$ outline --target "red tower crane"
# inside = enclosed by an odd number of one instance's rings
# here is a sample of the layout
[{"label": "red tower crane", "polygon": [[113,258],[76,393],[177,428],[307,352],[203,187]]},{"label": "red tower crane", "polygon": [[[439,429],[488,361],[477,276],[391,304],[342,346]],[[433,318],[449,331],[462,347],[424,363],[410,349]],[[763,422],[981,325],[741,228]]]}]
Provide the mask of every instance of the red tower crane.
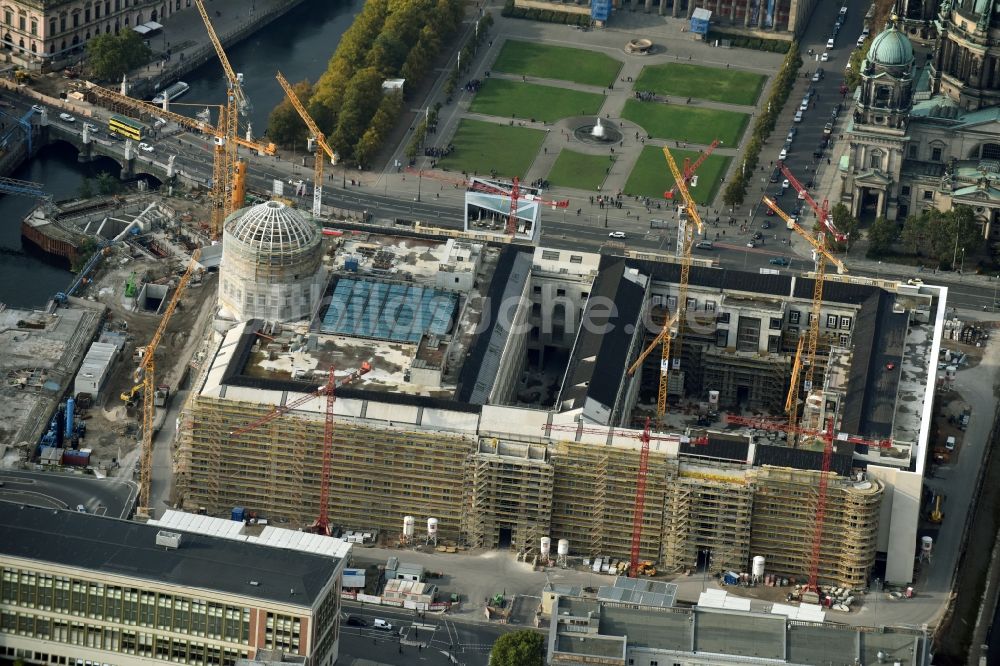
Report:
[{"label": "red tower crane", "polygon": [[[692,165],[690,157],[685,157],[683,161],[683,173],[685,184],[690,184],[691,181],[697,170],[701,165],[712,153],[719,144],[719,140],[715,139],[697,158]],[[673,186],[663,194],[665,199],[673,199],[677,189],[676,181]]]},{"label": "red tower crane", "polygon": [[811,196],[806,189],[798,179],[793,175],[784,162],[779,162],[779,168],[784,176],[789,180],[789,184],[812,209],[816,214],[822,228],[828,231],[834,238],[838,242],[846,242],[847,236],[836,228],[833,223],[829,210],[829,202],[825,198],[821,207]]},{"label": "red tower crane", "polygon": [[785,421],[771,420],[733,415],[727,415],[726,419],[728,423],[747,426],[756,429],[782,431],[793,431],[801,435],[819,437],[823,442],[823,456],[810,556],[809,579],[806,589],[819,594],[818,573],[827,501],[827,493],[834,441],[842,441],[853,444],[860,444],[880,448],[891,448],[893,444],[891,439],[871,440],[843,433],[835,434],[832,416],[827,421],[826,429],[818,431],[791,426]]},{"label": "red tower crane", "polygon": [[229,433],[231,438],[255,429],[270,422],[309,401],[319,397],[326,396],[325,422],[320,495],[319,514],[309,531],[329,536],[330,532],[328,517],[328,508],[331,466],[332,466],[332,442],[334,427],[334,409],[336,389],[354,381],[372,370],[371,360],[362,363],[360,367],[338,381],[334,369],[331,365],[326,383],[310,393],[299,397],[285,405],[276,407],[263,417]]},{"label": "red tower crane", "polygon": [[637,577],[639,570],[639,561],[646,486],[648,470],[649,444],[652,440],[699,444],[707,444],[708,440],[706,436],[694,437],[675,435],[660,436],[651,434],[651,421],[647,416],[643,432],[637,435],[635,431],[619,429],[587,428],[580,424],[543,426],[547,430],[555,430],[594,434],[605,436],[617,436],[641,440],[640,461],[636,485],[636,498],[634,502],[629,577]]}]

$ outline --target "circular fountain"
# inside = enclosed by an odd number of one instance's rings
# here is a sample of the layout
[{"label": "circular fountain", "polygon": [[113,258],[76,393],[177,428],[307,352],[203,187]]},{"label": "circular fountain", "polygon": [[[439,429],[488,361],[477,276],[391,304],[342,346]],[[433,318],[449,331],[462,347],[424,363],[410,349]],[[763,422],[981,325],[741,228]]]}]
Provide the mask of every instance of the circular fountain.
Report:
[{"label": "circular fountain", "polygon": [[622,133],[615,127],[611,124],[606,124],[598,117],[593,124],[585,123],[574,129],[573,133],[575,138],[584,143],[595,145],[611,145],[619,143],[622,139]]}]

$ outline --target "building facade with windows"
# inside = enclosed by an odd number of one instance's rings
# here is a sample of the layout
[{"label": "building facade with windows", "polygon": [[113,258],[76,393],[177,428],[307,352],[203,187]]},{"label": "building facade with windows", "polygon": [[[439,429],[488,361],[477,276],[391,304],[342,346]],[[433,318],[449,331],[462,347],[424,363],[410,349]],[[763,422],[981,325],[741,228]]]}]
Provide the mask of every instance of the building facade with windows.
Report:
[{"label": "building facade with windows", "polygon": [[[350,546],[338,540],[271,528],[257,536],[245,535],[243,523],[170,512],[175,526],[227,535],[223,537],[79,513],[4,503],[0,510],[0,577],[0,654],[29,664],[131,666],[169,661],[202,666],[233,666],[241,659],[254,659],[261,651],[278,651],[317,666],[331,666],[338,658],[340,583]],[[308,539],[326,539],[331,543],[317,549]]]},{"label": "building facade with windows", "polygon": [[862,67],[862,82],[853,98],[853,116],[848,123],[849,150],[841,162],[842,198],[856,216],[870,219],[881,216],[900,221],[929,207],[944,211],[962,203],[971,207],[982,225],[984,237],[992,241],[1000,240],[1000,144],[1000,25],[995,2],[987,0],[947,0],[938,6],[932,54],[916,58],[911,43],[895,16],[873,41]]},{"label": "building facade with windows", "polygon": [[101,34],[117,34],[124,29],[130,29],[149,21],[160,22],[177,12],[193,7],[193,0],[4,0],[0,5],[2,23],[0,35],[0,44],[13,62],[29,67],[60,67],[78,57],[89,40]]}]

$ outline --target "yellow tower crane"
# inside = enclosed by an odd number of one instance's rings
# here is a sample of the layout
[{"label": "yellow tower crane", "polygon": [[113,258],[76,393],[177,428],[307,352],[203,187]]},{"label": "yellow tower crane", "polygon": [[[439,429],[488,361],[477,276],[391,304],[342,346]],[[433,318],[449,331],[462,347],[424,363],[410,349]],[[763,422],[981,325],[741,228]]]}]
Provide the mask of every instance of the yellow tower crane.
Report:
[{"label": "yellow tower crane", "polygon": [[140,473],[137,515],[141,518],[150,518],[150,493],[152,470],[153,428],[155,412],[155,353],[170,320],[179,303],[197,264],[201,251],[199,247],[193,253],[187,269],[180,279],[173,295],[150,342],[146,347],[139,365],[135,373],[136,382],[141,381],[144,388],[143,399],[142,441],[140,453]]},{"label": "yellow tower crane", "polygon": [[801,361],[802,355],[803,345],[805,338],[800,336],[798,342],[797,349],[792,369],[790,384],[786,399],[785,411],[789,416],[789,423],[794,425],[793,422],[797,409],[797,402],[798,380],[802,365]]},{"label": "yellow tower crane", "polygon": [[[115,111],[122,111],[138,115],[145,114],[165,119],[188,129],[206,134],[215,138],[214,175],[226,166],[225,155],[220,146],[228,143],[237,148],[241,146],[252,149],[262,154],[273,155],[277,152],[274,143],[260,143],[237,136],[234,141],[226,141],[225,116],[227,112],[225,107],[218,106],[219,120],[216,126],[197,119],[163,109],[156,105],[132,98],[115,91],[87,82],[86,86],[88,95],[109,106]],[[217,239],[221,236],[222,224],[227,215],[241,207],[243,202],[236,197],[242,189],[237,186],[228,191],[217,178],[213,178],[211,193],[213,204],[211,223],[212,238]]]},{"label": "yellow tower crane", "polygon": [[[675,312],[672,316],[666,316],[664,324],[661,330],[637,359],[627,370],[627,375],[633,375],[658,344],[662,346],[659,384],[660,388],[659,394],[666,395],[668,385],[669,361],[662,360],[670,358],[671,342],[674,334],[672,330],[678,319],[679,312]],[[658,401],[657,418],[661,423],[665,412],[665,397],[663,401]]]},{"label": "yellow tower crane", "polygon": [[[809,331],[806,339],[807,349],[807,362],[803,384],[804,390],[807,394],[812,390],[816,361],[825,275],[827,262],[834,264],[837,268],[839,273],[846,273],[847,269],[843,262],[829,252],[826,247],[825,234],[821,232],[815,237],[804,229],[781,209],[774,200],[766,196],[761,200],[770,208],[791,228],[813,245],[816,265],[812,306],[809,324]],[[796,415],[790,415],[794,419]]]},{"label": "yellow tower crane", "polygon": [[206,9],[202,0],[194,0],[206,28],[207,32],[224,72],[228,86],[225,113],[220,114],[219,127],[222,136],[216,135],[216,150],[218,154],[214,162],[214,172],[213,185],[220,194],[216,200],[212,220],[212,232],[213,238],[221,237],[223,220],[236,209],[233,198],[239,171],[238,140],[239,136],[238,117],[248,109],[249,105],[242,88],[242,76],[235,72],[213,27]]},{"label": "yellow tower crane", "polygon": [[[665,321],[664,329],[658,337],[662,339],[661,362],[661,371],[657,405],[657,415],[661,420],[666,411],[669,368],[670,370],[671,337],[679,346],[683,337],[685,321],[688,289],[692,259],[692,250],[695,231],[702,234],[704,227],[695,203],[687,186],[687,182],[668,148],[664,146],[663,151],[669,168],[684,202],[684,215],[679,215],[679,231],[678,250],[681,260],[681,274],[678,289],[678,297],[675,322],[678,330],[672,337],[669,333],[670,320]],[[674,366],[679,366],[681,354],[678,354],[678,363]]]},{"label": "yellow tower crane", "polygon": [[289,83],[279,71],[276,77],[290,101],[313,136],[316,147],[314,170],[314,185],[312,213],[314,218],[319,218],[321,214],[324,153],[330,158],[332,164],[336,164],[335,153],[326,141],[325,137],[309,114]]}]

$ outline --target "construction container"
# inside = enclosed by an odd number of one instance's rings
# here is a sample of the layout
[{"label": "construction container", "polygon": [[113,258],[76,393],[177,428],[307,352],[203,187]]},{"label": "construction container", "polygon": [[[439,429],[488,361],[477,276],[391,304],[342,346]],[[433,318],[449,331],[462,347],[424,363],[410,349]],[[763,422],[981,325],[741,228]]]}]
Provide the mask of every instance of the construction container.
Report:
[{"label": "construction container", "polygon": [[244,522],[245,516],[245,507],[234,507],[231,512],[231,520],[239,522]]},{"label": "construction container", "polygon": [[90,464],[91,450],[87,449],[79,450],[67,449],[63,451],[62,460],[62,464],[68,466],[81,467],[85,467]]}]

